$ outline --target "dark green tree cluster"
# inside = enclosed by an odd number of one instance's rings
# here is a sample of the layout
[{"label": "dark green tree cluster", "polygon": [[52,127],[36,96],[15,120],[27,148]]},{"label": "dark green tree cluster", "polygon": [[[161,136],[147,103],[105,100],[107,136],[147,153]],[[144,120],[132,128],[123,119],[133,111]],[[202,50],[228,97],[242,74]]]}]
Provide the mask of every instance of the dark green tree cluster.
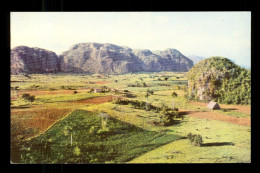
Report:
[{"label": "dark green tree cluster", "polygon": [[141,109],[149,111],[151,110],[157,113],[160,113],[159,119],[160,119],[158,123],[155,124],[159,125],[166,126],[172,125],[175,121],[173,120],[176,118],[180,118],[178,111],[178,108],[176,108],[172,109],[164,105],[163,105],[160,107],[153,106],[152,104],[142,101],[134,100],[118,99],[113,103],[123,105],[127,105],[129,104],[133,106],[134,108]]},{"label": "dark green tree cluster", "polygon": [[198,99],[197,94],[198,86],[204,86],[208,85],[206,90],[203,94],[207,95],[212,99],[216,101],[221,103],[232,104],[251,104],[251,71],[247,69],[241,67],[235,64],[230,60],[226,58],[220,57],[212,57],[202,61],[197,64],[187,73],[187,77],[189,81],[188,97],[191,99]]},{"label": "dark green tree cluster", "polygon": [[33,95],[31,95],[26,93],[22,95],[22,98],[27,101],[33,102],[35,100],[35,96]]},{"label": "dark green tree cluster", "polygon": [[189,133],[187,136],[191,143],[196,146],[201,146],[203,142],[202,137],[201,135],[197,135],[195,134]]},{"label": "dark green tree cluster", "polygon": [[166,106],[162,106],[162,111],[160,111],[160,125],[164,126],[168,126],[174,124],[175,122],[175,120],[174,119],[178,117],[179,117],[178,110],[179,109],[171,109]]}]

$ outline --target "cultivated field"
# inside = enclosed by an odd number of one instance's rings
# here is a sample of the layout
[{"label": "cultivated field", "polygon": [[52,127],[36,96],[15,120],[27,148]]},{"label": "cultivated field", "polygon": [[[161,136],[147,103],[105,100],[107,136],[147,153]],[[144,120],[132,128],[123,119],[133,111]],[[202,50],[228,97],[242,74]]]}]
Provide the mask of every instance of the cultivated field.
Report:
[{"label": "cultivated field", "polygon": [[[11,75],[11,160],[15,163],[242,163],[251,161],[251,105],[219,105],[223,109],[211,111],[206,108],[206,103],[188,101],[185,97],[187,81],[184,73],[162,72],[158,73],[146,73],[115,75],[89,74],[55,74],[51,75],[35,74],[28,77],[21,75]],[[162,119],[163,110],[156,110],[164,107],[173,108],[173,105],[179,109],[178,114],[174,119],[174,123],[165,126],[159,123]],[[187,137],[189,133],[202,135],[203,142],[200,147],[192,145]],[[140,104],[145,103],[142,107],[128,104],[116,104],[118,99]],[[103,120],[99,116],[101,112],[105,112],[109,117],[106,127],[102,124]],[[24,93],[35,96],[35,100],[30,101],[23,98]],[[69,135],[65,135],[66,125],[71,129],[70,133],[73,139],[72,144]],[[101,93],[96,93],[94,89],[102,89]],[[148,104],[153,105],[154,109],[148,109]],[[174,91],[178,95],[175,97],[171,96]],[[147,90],[154,92],[147,94]]]}]

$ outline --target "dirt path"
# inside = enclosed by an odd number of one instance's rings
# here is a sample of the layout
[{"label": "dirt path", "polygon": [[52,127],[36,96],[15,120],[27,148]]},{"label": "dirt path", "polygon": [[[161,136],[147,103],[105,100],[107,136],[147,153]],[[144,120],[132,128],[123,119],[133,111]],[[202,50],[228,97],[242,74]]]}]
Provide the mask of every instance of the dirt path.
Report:
[{"label": "dirt path", "polygon": [[[244,113],[250,115],[251,113],[251,106],[245,105],[231,105],[223,104],[219,104],[222,109],[235,110],[233,111]],[[195,102],[190,102],[188,103],[192,105],[206,107],[208,104],[209,103]]]},{"label": "dirt path", "polygon": [[183,109],[180,109],[180,113],[184,115],[189,115],[189,116],[201,118],[211,120],[217,120],[226,122],[236,124],[250,127],[251,125],[251,119],[249,118],[239,118],[231,116],[218,113],[214,112],[205,112],[191,111]]},{"label": "dirt path", "polygon": [[73,94],[74,91],[77,91],[79,93],[83,92],[87,92],[91,89],[78,89],[76,90],[55,90],[51,91],[45,90],[20,90],[18,93],[18,95],[21,95],[25,93],[32,94],[37,96],[38,95],[49,95],[64,94]]}]

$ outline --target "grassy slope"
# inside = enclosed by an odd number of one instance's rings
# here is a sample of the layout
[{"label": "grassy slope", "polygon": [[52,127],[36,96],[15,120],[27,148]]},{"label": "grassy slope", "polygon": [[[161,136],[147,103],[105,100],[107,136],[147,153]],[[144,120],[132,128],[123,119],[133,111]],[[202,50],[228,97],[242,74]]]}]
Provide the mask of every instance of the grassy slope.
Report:
[{"label": "grassy slope", "polygon": [[186,117],[184,122],[177,126],[172,127],[176,134],[185,136],[189,133],[198,134],[202,135],[204,143],[207,146],[198,147],[191,145],[188,139],[182,139],[175,141],[171,143],[158,148],[139,157],[129,162],[130,163],[246,163],[250,162],[251,158],[250,152],[251,148],[250,137],[251,136],[250,127],[246,127],[223,122],[219,121],[209,120],[191,117]]},{"label": "grassy slope", "polygon": [[[160,133],[151,131],[147,131],[130,124],[118,120],[113,118],[109,119],[107,127],[110,129],[109,132],[97,133],[90,133],[90,128],[95,125],[96,131],[101,129],[101,119],[94,113],[88,112],[84,110],[76,110],[64,119],[57,123],[44,134],[30,141],[26,146],[31,149],[23,152],[23,162],[28,163],[102,163],[106,162],[113,163],[119,163],[128,161],[139,155],[175,140],[176,136],[172,134]],[[64,128],[69,125],[73,130],[73,146],[70,146],[70,137],[64,135]],[[43,149],[47,141],[52,141],[51,148],[47,151],[43,151],[43,154],[39,153],[42,145]],[[75,151],[77,146],[80,151],[77,155]]]},{"label": "grassy slope", "polygon": [[[182,123],[180,127],[175,126],[171,127],[159,127],[151,125],[149,121],[158,118],[156,113],[132,108],[131,106],[115,105],[111,103],[107,103],[100,105],[75,105],[68,102],[64,102],[60,103],[55,101],[67,99],[67,101],[81,99],[87,95],[83,93],[64,95],[63,99],[59,98],[60,94],[55,96],[51,95],[39,96],[43,99],[41,103],[44,109],[55,108],[56,107],[62,109],[69,108],[69,110],[78,109],[82,109],[94,112],[105,111],[111,116],[117,119],[134,125],[147,131],[151,131],[156,134],[159,132],[164,132],[166,129],[174,131],[168,131],[167,134],[176,134],[185,135],[190,132],[202,134],[205,142],[228,142],[233,141],[235,146],[224,145],[226,146],[200,147],[192,147],[186,139],[182,139],[165,146],[167,148],[157,149],[153,152],[159,151],[156,156],[154,155],[149,158],[148,161],[163,162],[218,162],[248,162],[250,159],[250,132],[245,131],[246,127],[226,123],[217,121],[209,121],[198,119],[191,117],[184,119],[190,122]],[[164,104],[170,107],[172,106],[172,100],[171,95],[174,85],[179,84],[178,80],[181,81],[186,78],[176,79],[176,76],[183,76],[183,74],[169,73],[165,73],[172,76],[166,81],[157,81],[158,77],[150,78],[151,74],[130,74],[105,77],[100,79],[95,76],[83,75],[65,75],[53,75],[49,76],[45,75],[32,75],[33,79],[28,79],[21,76],[13,76],[13,80],[28,80],[27,82],[19,83],[12,83],[12,86],[18,86],[22,89],[27,89],[33,84],[38,84],[45,87],[41,88],[47,90],[50,88],[54,88],[58,89],[62,86],[73,86],[76,88],[90,88],[104,86],[117,89],[127,89],[138,97],[132,99],[147,101],[157,106]],[[183,97],[185,91],[181,90],[176,90],[178,96],[175,100],[175,104],[178,108],[199,111],[205,111],[205,108],[188,104]],[[176,156],[172,159],[167,159],[167,151],[170,150],[176,150],[173,148],[178,148],[183,154],[178,157]],[[127,84],[133,84],[137,81],[140,81],[141,76],[149,87],[127,87]],[[204,125],[208,127],[215,127],[216,132],[211,131],[210,133],[204,130],[196,131],[193,127],[199,127]],[[145,97],[145,92],[148,88],[156,91],[147,100]],[[86,84],[85,81],[107,81],[110,83],[102,84]],[[215,159],[197,159],[200,157],[206,157],[206,155],[216,155]],[[161,153],[165,153],[166,155],[163,160],[163,158],[153,160],[152,157],[161,157]],[[231,152],[236,153],[235,159],[230,159],[229,157]],[[158,86],[159,83],[166,83],[172,86]],[[53,99],[54,103],[46,103],[44,102],[49,99]],[[145,159],[138,159],[140,163],[145,162]],[[219,133],[223,134],[218,138],[214,137],[214,135],[219,135]],[[205,136],[212,138],[212,141],[207,141],[210,139],[205,139]],[[27,110],[19,109],[20,113]],[[160,76],[164,73],[160,73],[156,76]],[[224,131],[218,129],[225,129],[228,133]],[[180,133],[174,133],[176,129]],[[33,105],[27,103],[30,107]],[[33,106],[30,110],[34,110]],[[142,153],[136,154],[134,155],[136,156]],[[222,151],[223,147],[226,148]],[[230,135],[234,133],[236,135]],[[126,156],[130,159],[131,157]],[[113,81],[118,80],[118,82]]]}]

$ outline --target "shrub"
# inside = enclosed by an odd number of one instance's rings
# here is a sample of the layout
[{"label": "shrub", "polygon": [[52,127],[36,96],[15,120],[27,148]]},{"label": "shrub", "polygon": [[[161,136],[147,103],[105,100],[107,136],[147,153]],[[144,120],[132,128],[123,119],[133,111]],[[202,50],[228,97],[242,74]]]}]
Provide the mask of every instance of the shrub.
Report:
[{"label": "shrub", "polygon": [[196,146],[201,146],[203,142],[202,137],[201,135],[197,135],[195,134],[189,133],[187,136],[191,143]]},{"label": "shrub", "polygon": [[159,116],[160,120],[160,124],[164,126],[168,126],[173,124],[174,123],[174,119],[178,114],[178,112],[173,110],[166,107],[163,107],[161,113],[160,118]]},{"label": "shrub", "polygon": [[154,91],[147,89],[147,93],[148,93],[152,95],[154,94]]},{"label": "shrub", "polygon": [[77,94],[79,92],[75,91],[74,90],[73,94]]},{"label": "shrub", "polygon": [[98,132],[99,130],[100,129],[96,126],[91,126],[91,129],[90,127],[89,132],[90,134],[94,134]]},{"label": "shrub", "polygon": [[22,98],[25,100],[32,102],[35,100],[35,96],[33,95],[31,95],[27,93],[26,93],[22,95]]},{"label": "shrub", "polygon": [[175,92],[173,92],[172,95],[172,97],[177,97],[179,95]]},{"label": "shrub", "polygon": [[94,92],[94,89],[92,87],[89,92],[90,93]]}]

